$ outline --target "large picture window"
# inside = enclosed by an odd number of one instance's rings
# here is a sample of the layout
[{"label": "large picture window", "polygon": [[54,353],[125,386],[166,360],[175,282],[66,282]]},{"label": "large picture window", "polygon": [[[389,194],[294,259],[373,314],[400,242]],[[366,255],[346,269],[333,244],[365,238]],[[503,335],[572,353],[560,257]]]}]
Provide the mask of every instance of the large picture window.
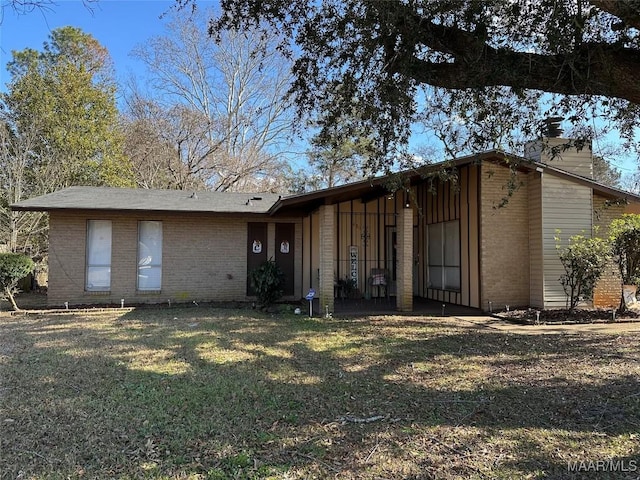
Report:
[{"label": "large picture window", "polygon": [[87,225],[86,262],[86,280],[85,287],[87,291],[110,291],[111,269],[112,231],[112,225],[111,221],[105,220],[88,220]]},{"label": "large picture window", "polygon": [[161,289],[162,273],[162,222],[158,221],[140,221],[138,227],[138,267],[137,288],[141,291],[156,291]]},{"label": "large picture window", "polygon": [[459,291],[461,286],[460,263],[460,244],[459,221],[451,221],[441,223],[427,225],[428,254],[428,270],[429,288],[444,290],[450,290]]}]

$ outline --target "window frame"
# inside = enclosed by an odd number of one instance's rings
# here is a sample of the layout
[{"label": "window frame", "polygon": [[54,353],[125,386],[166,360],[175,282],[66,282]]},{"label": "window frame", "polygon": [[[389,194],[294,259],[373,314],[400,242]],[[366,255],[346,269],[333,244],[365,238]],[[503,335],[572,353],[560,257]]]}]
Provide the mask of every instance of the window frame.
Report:
[{"label": "window frame", "polygon": [[[149,293],[160,292],[162,288],[163,266],[162,255],[163,257],[163,222],[159,220],[138,220],[137,247],[136,278],[136,288],[138,292]],[[143,242],[142,233],[146,224],[159,224],[159,244],[155,246],[159,247],[159,251],[151,252],[151,262],[141,263],[149,257],[147,256],[142,257],[142,247],[149,249]],[[140,284],[142,276],[141,271],[145,269],[158,270],[157,281],[150,286]],[[144,238],[148,243],[151,239]]]},{"label": "window frame", "polygon": [[[88,219],[86,227],[85,264],[85,278],[84,287],[86,292],[111,292],[112,254],[113,240],[113,226],[111,220],[97,219]],[[96,231],[100,224],[104,227],[108,226],[108,244],[104,252],[100,252],[100,245],[95,241],[99,239],[95,237]],[[98,269],[106,269],[107,275],[106,274],[107,281],[105,285],[94,286],[94,284],[91,280],[95,273],[91,271]],[[103,262],[101,263],[95,262],[96,257],[103,257],[108,257],[108,263]]]}]

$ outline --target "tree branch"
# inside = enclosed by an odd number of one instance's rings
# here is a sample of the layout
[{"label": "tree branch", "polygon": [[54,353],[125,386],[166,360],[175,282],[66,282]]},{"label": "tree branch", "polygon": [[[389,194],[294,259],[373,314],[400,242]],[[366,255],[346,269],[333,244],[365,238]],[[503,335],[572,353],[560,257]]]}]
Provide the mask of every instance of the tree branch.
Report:
[{"label": "tree branch", "polygon": [[[452,89],[476,88],[488,86],[509,86],[528,89],[533,89],[568,95],[587,94],[609,96],[628,100],[634,103],[640,103],[640,86],[636,79],[636,72],[640,71],[640,51],[605,43],[583,43],[570,52],[563,54],[541,54],[494,48],[487,44],[483,36],[454,27],[449,27],[428,21],[407,8],[405,12],[409,19],[399,32],[405,41],[401,51],[389,52],[389,46],[385,46],[386,70],[389,74],[401,73],[408,76],[418,82]],[[450,61],[433,61],[420,58],[414,55],[420,45],[450,56]]]},{"label": "tree branch", "polygon": [[633,28],[640,29],[640,13],[638,10],[638,6],[637,2],[629,2],[618,0],[590,0],[590,3],[600,9],[618,18],[628,26]]}]

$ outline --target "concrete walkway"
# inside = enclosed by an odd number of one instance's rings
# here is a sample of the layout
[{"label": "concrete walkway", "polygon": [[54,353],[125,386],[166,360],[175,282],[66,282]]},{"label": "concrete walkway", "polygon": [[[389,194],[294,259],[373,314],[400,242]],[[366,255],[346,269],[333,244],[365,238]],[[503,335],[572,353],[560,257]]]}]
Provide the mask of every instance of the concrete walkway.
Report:
[{"label": "concrete walkway", "polygon": [[599,323],[552,325],[553,324],[536,325],[521,325],[490,316],[468,316],[455,316],[456,320],[469,323],[472,326],[488,328],[507,333],[521,334],[525,335],[564,334],[582,334],[586,333],[595,334],[618,335],[629,333],[640,333],[640,322]]}]

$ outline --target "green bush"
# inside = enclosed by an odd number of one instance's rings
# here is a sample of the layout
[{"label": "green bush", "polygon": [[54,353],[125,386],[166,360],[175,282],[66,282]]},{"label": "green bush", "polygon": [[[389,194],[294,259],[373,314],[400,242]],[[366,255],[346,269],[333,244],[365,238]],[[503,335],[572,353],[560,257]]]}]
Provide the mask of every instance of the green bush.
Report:
[{"label": "green bush", "polygon": [[[613,258],[618,267],[622,282],[622,285],[640,285],[640,215],[636,214],[626,214],[621,217],[612,221],[609,232]],[[620,308],[624,310],[627,306],[625,302],[624,297],[621,292]]]},{"label": "green bush", "polygon": [[18,310],[15,300],[14,295],[17,291],[17,283],[34,269],[34,264],[31,258],[20,254],[10,253],[0,254],[0,287],[3,297],[8,298],[11,303],[14,310]]},{"label": "green bush", "polygon": [[283,294],[283,287],[284,275],[282,271],[274,261],[270,259],[249,273],[249,279],[252,287],[256,293],[259,304],[263,307],[269,306],[281,298]]},{"label": "green bush", "polygon": [[618,264],[623,284],[628,285],[636,285],[640,284],[640,215],[634,214],[625,214],[620,218],[613,220],[610,227],[610,239],[615,262]]},{"label": "green bush", "polygon": [[560,276],[560,280],[569,302],[569,308],[572,312],[581,300],[591,300],[596,284],[603,272],[610,254],[610,244],[602,238],[590,238],[580,235],[570,237],[568,247],[562,248],[558,245],[560,260],[566,272]]}]

